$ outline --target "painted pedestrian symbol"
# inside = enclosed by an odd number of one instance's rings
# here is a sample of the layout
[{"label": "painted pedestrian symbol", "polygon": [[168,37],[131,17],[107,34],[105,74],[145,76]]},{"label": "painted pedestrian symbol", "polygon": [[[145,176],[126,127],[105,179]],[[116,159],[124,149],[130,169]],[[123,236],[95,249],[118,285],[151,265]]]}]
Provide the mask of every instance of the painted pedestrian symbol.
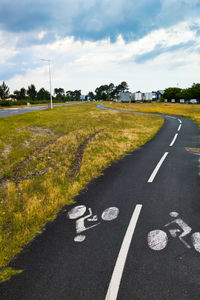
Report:
[{"label": "painted pedestrian symbol", "polygon": [[[98,221],[98,217],[97,215],[93,215],[92,209],[88,207],[88,214],[87,211],[87,207],[84,205],[80,205],[71,209],[68,213],[68,218],[76,220],[76,232],[77,234],[74,239],[75,242],[82,242],[86,239],[86,235],[82,233],[97,226],[100,225],[101,222]],[[103,212],[101,216],[101,219],[105,221],[111,221],[117,218],[119,213],[119,209],[116,207],[110,207],[103,211]],[[85,223],[86,219],[88,222],[92,222],[96,223],[90,226],[86,227]]]},{"label": "painted pedestrian symbol", "polygon": [[[175,229],[170,229],[168,230],[171,237],[175,238],[179,238],[179,239],[184,245],[186,247],[189,249],[193,247],[191,246],[193,245],[196,251],[200,252],[200,232],[196,232],[191,235],[191,244],[185,241],[185,237],[189,235],[192,231],[192,228],[179,217],[179,213],[175,212],[171,212],[169,215],[173,218],[175,218],[175,219],[163,226],[166,228],[173,224],[177,224],[179,227]],[[168,240],[168,236],[166,232],[158,229],[158,230],[149,231],[147,240],[149,246],[152,250],[159,251],[163,249],[167,246]]]}]

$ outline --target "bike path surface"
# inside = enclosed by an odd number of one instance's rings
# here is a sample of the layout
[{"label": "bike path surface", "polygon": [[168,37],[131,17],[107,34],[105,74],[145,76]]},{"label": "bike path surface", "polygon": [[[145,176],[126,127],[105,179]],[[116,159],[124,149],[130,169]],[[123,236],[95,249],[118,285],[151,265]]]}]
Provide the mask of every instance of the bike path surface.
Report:
[{"label": "bike path surface", "polygon": [[[3,117],[9,117],[9,116],[21,114],[30,112],[34,111],[38,111],[49,108],[49,106],[48,105],[45,105],[41,106],[36,106],[23,108],[17,107],[19,108],[14,108],[0,109],[0,118]],[[53,105],[53,107],[65,106],[79,104],[84,103],[82,102],[78,102],[78,103],[56,104]]]},{"label": "bike path surface", "polygon": [[[55,221],[47,225],[43,234],[34,239],[11,264],[14,268],[25,270],[19,275],[15,276],[9,281],[0,285],[0,299],[13,300],[100,300],[158,300],[162,299],[179,300],[191,299],[195,300],[200,298],[200,254],[192,246],[189,235],[184,239],[191,244],[190,250],[177,238],[170,238],[166,247],[161,251],[154,251],[148,247],[147,236],[150,231],[157,229],[168,231],[163,226],[171,221],[170,212],[176,211],[185,222],[191,226],[194,232],[200,231],[200,194],[198,162],[198,156],[186,151],[185,147],[196,148],[199,144],[199,132],[198,127],[192,120],[181,118],[166,118],[164,125],[155,137],[141,148],[128,155],[105,170],[104,175],[93,181],[86,188],[76,199],[77,203],[62,210]],[[119,284],[112,287],[118,294],[108,293],[113,273],[123,240],[135,209],[140,204],[142,206],[131,242],[126,261]],[[86,239],[80,243],[73,242],[76,235],[75,226],[75,221],[68,218],[67,212],[78,205],[84,205],[92,209],[94,215],[98,215],[100,224],[92,229],[85,231]],[[103,211],[109,207],[117,207],[119,211],[118,218],[110,222],[103,221],[100,217]],[[169,152],[155,176],[153,182],[147,182],[166,151]],[[170,146],[180,125],[181,120],[182,126],[174,143]]]}]

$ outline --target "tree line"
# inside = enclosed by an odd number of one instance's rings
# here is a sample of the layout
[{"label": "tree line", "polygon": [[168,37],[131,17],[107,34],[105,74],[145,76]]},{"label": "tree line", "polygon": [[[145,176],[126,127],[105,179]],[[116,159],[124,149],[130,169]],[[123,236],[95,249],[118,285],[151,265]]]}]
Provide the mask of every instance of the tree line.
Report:
[{"label": "tree line", "polygon": [[[50,97],[49,91],[44,88],[40,88],[38,92],[34,84],[31,84],[26,90],[23,86],[20,90],[16,90],[11,94],[8,86],[4,82],[0,86],[0,105],[10,105],[14,104],[10,101],[5,101],[9,98],[15,100],[15,104],[26,104],[27,102],[34,103],[44,103],[49,101]],[[127,92],[129,89],[128,85],[124,80],[121,83],[115,86],[113,83],[101,85],[96,88],[94,92],[90,91],[86,96],[85,94],[85,99],[91,99],[109,101],[115,99],[117,99],[120,92]],[[172,87],[166,88],[163,95],[161,100],[168,99],[168,100],[175,99],[175,101],[179,101],[181,99],[189,100],[190,99],[195,99],[200,100],[200,83],[194,83],[190,88],[183,89],[176,87]],[[54,102],[79,101],[81,98],[81,90],[73,90],[75,91],[68,90],[66,91],[62,88],[55,88],[52,96]]]},{"label": "tree line", "polygon": [[[4,81],[0,86],[0,94],[1,104],[7,99],[12,99],[23,104],[28,101],[31,103],[36,103],[48,101],[50,99],[50,95],[49,91],[44,88],[42,88],[37,92],[35,85],[31,84],[26,90],[23,86],[20,90],[16,90],[10,95],[10,90]],[[90,91],[86,96],[85,94],[85,99],[106,100],[110,100],[118,97],[119,92],[123,92],[128,91],[128,84],[124,81],[115,86],[113,83],[102,85],[96,88],[94,92]],[[73,90],[75,91],[68,90],[66,91],[62,88],[55,88],[52,96],[54,101],[79,101],[81,98],[81,90]]]},{"label": "tree line", "polygon": [[194,84],[190,87],[185,89],[183,89],[176,87],[172,87],[166,88],[163,95],[162,100],[166,99],[171,100],[171,99],[175,99],[175,101],[179,101],[181,99],[187,100],[194,99],[200,100],[200,83],[192,83]]}]

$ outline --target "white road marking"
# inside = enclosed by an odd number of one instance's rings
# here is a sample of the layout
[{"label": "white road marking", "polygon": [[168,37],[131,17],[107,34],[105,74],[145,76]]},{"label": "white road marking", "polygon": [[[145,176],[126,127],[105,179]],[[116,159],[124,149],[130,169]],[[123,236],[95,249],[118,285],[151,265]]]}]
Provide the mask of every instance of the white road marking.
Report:
[{"label": "white road marking", "polygon": [[178,128],[178,130],[179,132],[182,126],[181,123]]},{"label": "white road marking", "polygon": [[117,218],[119,213],[119,209],[116,207],[110,207],[106,209],[102,214],[101,218],[105,221],[111,221]]},{"label": "white road marking", "polygon": [[[182,238],[188,235],[192,230],[192,228],[185,222],[180,218],[178,218],[165,225],[164,227],[167,227],[174,223],[175,223],[182,229],[181,233],[178,237],[181,241],[187,248],[191,248],[191,246]],[[172,236],[172,237],[176,237],[178,232],[180,232],[179,228],[178,230],[171,229],[169,231]],[[171,211],[170,216],[175,217],[180,215],[176,212],[172,212]]]},{"label": "white road marking", "polygon": [[116,263],[114,269],[108,289],[107,294],[105,300],[116,300],[118,295],[119,288],[123,272],[127,256],[130,246],[132,238],[142,207],[142,205],[136,205],[135,209],[128,227],[124,238],[121,247]]},{"label": "white road marking", "polygon": [[181,123],[183,122],[179,119],[177,120]]},{"label": "white road marking", "polygon": [[91,208],[87,209],[89,210],[89,214],[85,215],[85,216],[80,218],[77,220],[76,221],[76,230],[77,234],[79,234],[83,232],[99,225],[101,223],[98,223],[94,225],[87,227],[85,227],[85,220],[91,217],[92,216],[92,212]]},{"label": "white road marking", "polygon": [[152,250],[159,251],[165,248],[167,244],[168,240],[167,234],[164,231],[160,230],[152,230],[154,231],[150,231],[147,238],[148,244],[149,246]]},{"label": "white road marking", "polygon": [[86,236],[84,235],[77,235],[74,239],[75,242],[83,242],[85,240]]},{"label": "white road marking", "polygon": [[173,146],[177,138],[178,134],[179,133],[176,133],[170,145],[168,146]]},{"label": "white road marking", "polygon": [[175,212],[170,212],[170,214],[168,214],[172,217],[176,217],[175,218],[179,216],[179,213]]},{"label": "white road marking", "polygon": [[195,232],[192,236],[192,242],[196,251],[200,252],[200,233],[199,232]]},{"label": "white road marking", "polygon": [[85,207],[87,206],[82,205],[78,205],[80,206],[77,206],[71,209],[68,213],[69,220],[70,219],[76,219],[80,217],[85,213],[87,208]]},{"label": "white road marking", "polygon": [[168,154],[168,152],[166,152],[160,160],[153,172],[150,177],[148,181],[148,183],[152,183],[155,177],[161,166]]},{"label": "white road marking", "polygon": [[[89,213],[87,215],[83,216],[87,210],[86,206],[84,205],[80,205],[71,209],[68,213],[68,218],[71,219],[77,219],[75,224],[77,236],[74,239],[75,242],[82,242],[85,240],[86,236],[81,234],[83,232],[93,228],[101,224],[100,223],[100,222],[88,227],[85,226],[85,221],[92,222],[96,222],[98,221],[98,217],[97,215],[93,215],[92,209],[88,207],[88,211]],[[110,207],[106,209],[102,212],[101,218],[105,221],[111,221],[117,218],[119,214],[119,209],[116,207]]]}]

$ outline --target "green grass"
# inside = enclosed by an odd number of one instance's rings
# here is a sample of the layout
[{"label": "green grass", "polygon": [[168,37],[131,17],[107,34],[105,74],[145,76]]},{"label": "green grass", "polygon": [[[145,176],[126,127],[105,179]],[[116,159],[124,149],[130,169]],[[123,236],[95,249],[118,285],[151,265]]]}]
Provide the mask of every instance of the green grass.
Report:
[{"label": "green grass", "polygon": [[79,105],[60,107],[53,110],[47,110],[14,116],[0,119],[0,242],[0,268],[1,272],[0,281],[8,280],[16,271],[6,267],[12,258],[32,239],[39,233],[46,222],[54,219],[57,213],[64,205],[73,203],[73,199],[84,186],[94,178],[98,177],[106,167],[126,154],[140,147],[154,136],[163,123],[163,118],[147,115],[140,115],[99,110],[94,104]]}]

